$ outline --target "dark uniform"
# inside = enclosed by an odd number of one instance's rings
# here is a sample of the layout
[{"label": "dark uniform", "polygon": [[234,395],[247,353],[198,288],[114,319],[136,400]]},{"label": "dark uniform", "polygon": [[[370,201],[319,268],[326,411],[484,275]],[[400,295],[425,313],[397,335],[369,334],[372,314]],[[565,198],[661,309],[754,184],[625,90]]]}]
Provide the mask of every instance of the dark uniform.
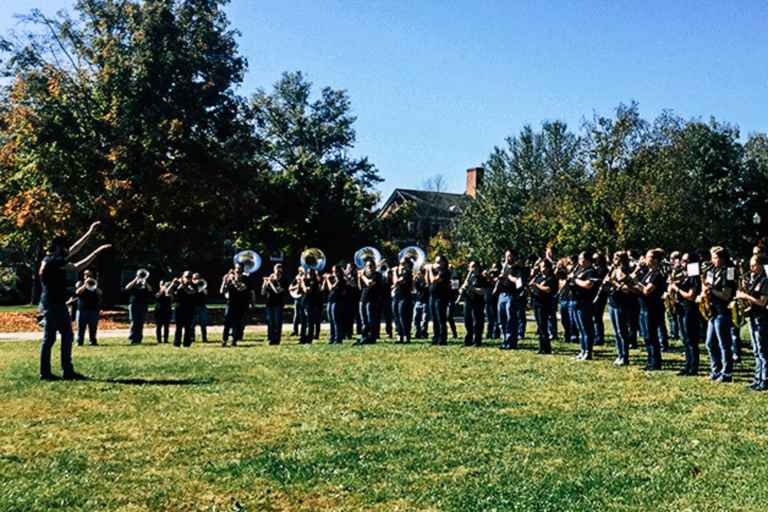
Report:
[{"label": "dark uniform", "polygon": [[380,315],[379,306],[381,302],[381,296],[384,292],[384,280],[379,272],[375,271],[369,276],[365,277],[371,281],[369,286],[362,285],[360,300],[360,315],[363,329],[360,343],[375,343],[378,338],[380,319]]},{"label": "dark uniform", "polygon": [[330,326],[330,344],[341,344],[345,336],[346,328],[345,320],[347,316],[346,308],[348,301],[348,297],[351,291],[346,279],[342,278],[335,287],[328,291],[327,304],[327,314]]},{"label": "dark uniform", "polygon": [[410,270],[402,271],[398,268],[394,272],[402,272],[401,279],[393,288],[393,299],[395,326],[400,341],[410,342],[411,338],[411,331],[413,316],[413,297],[414,281],[413,274]]},{"label": "dark uniform", "polygon": [[[767,307],[753,305],[746,310],[749,318],[749,326],[753,352],[755,359],[755,368],[754,381],[751,388],[762,391],[768,390],[768,311]],[[755,298],[764,299],[768,296],[768,279],[763,272],[750,274],[747,284],[747,293]]]},{"label": "dark uniform", "polygon": [[539,343],[539,353],[544,354],[549,354],[552,352],[550,331],[551,321],[551,316],[555,311],[553,304],[555,300],[557,281],[553,274],[547,274],[537,273],[532,283],[550,288],[550,292],[544,292],[536,286],[532,286],[531,291],[531,297],[534,314],[536,320]]},{"label": "dark uniform", "polygon": [[690,276],[684,271],[684,277],[678,282],[677,287],[686,293],[693,292],[693,298],[688,300],[681,297],[677,300],[678,322],[678,332],[683,342],[686,359],[684,371],[685,375],[697,375],[699,370],[702,317],[695,299],[701,292],[701,280],[699,276]]},{"label": "dark uniform", "polygon": [[414,279],[414,296],[415,302],[414,309],[415,333],[415,337],[419,339],[423,339],[428,337],[428,324],[430,319],[429,304],[429,287],[422,274],[417,274]]},{"label": "dark uniform", "polygon": [[649,268],[640,281],[641,285],[646,286],[650,284],[654,284],[654,291],[649,295],[640,295],[640,304],[641,310],[640,314],[641,324],[643,327],[647,356],[646,370],[657,370],[661,369],[662,362],[661,353],[661,344],[659,335],[660,331],[660,325],[664,320],[664,306],[662,297],[666,287],[666,282],[661,272],[657,269],[653,269]]},{"label": "dark uniform", "polygon": [[[87,327],[89,338],[89,342],[92,346],[97,344],[97,334],[100,311],[101,298],[99,292],[85,289],[77,295],[77,324],[78,328],[77,339],[77,345],[84,345],[85,332]],[[82,283],[78,282],[75,288],[79,288]]]},{"label": "dark uniform", "polygon": [[466,332],[464,342],[465,346],[481,346],[483,334],[486,293],[490,287],[490,284],[484,275],[480,274],[472,277],[463,292],[464,304],[464,319]]},{"label": "dark uniform", "polygon": [[713,380],[728,381],[732,380],[733,362],[732,341],[731,332],[732,322],[728,305],[736,288],[735,275],[729,276],[726,268],[711,267],[705,274],[705,281],[712,290],[720,291],[731,290],[731,295],[726,301],[710,293],[710,302],[713,315],[707,322],[706,343],[710,361],[710,378]]},{"label": "dark uniform", "polygon": [[621,277],[618,273],[618,269],[613,272],[607,286],[607,301],[609,312],[609,316],[614,332],[617,354],[616,365],[623,365],[625,366],[629,364],[629,354],[632,324],[631,316],[634,312],[633,303],[637,300],[636,295],[629,290],[626,286],[631,282],[627,274],[629,270],[628,267]]},{"label": "dark uniform", "polygon": [[64,267],[68,264],[66,257],[54,256],[46,256],[42,261],[40,274],[42,291],[39,309],[43,325],[43,337],[40,356],[40,376],[44,379],[52,378],[50,358],[52,348],[56,340],[57,332],[61,337],[61,364],[64,378],[75,375],[71,357],[73,337],[71,318],[66,303],[67,298],[66,287],[66,274]]},{"label": "dark uniform", "polygon": [[155,301],[154,316],[156,327],[156,337],[158,343],[168,343],[169,333],[169,328],[172,317],[172,305],[171,297],[164,293],[157,292]]},{"label": "dark uniform", "polygon": [[138,344],[142,342],[143,338],[143,330],[147,313],[150,293],[146,286],[137,284],[129,290],[129,307],[130,329],[129,339],[131,344]]},{"label": "dark uniform", "polygon": [[[579,334],[580,348],[581,355],[583,359],[591,359],[593,354],[594,340],[595,339],[593,317],[593,301],[599,287],[599,282],[592,267],[580,267],[574,274],[574,280],[570,284],[573,303],[573,319]],[[578,286],[575,282],[576,279],[580,280],[591,281],[594,285],[589,289]]]},{"label": "dark uniform", "polygon": [[192,283],[180,284],[174,292],[175,308],[175,321],[174,346],[178,347],[182,345],[185,347],[191,346],[193,339],[193,333],[192,326],[195,302],[195,298],[197,293],[197,288]]},{"label": "dark uniform", "polygon": [[451,288],[451,275],[450,270],[441,268],[429,269],[434,276],[429,288],[430,294],[430,308],[433,324],[433,332],[432,343],[438,345],[447,345],[448,333],[448,316],[453,292]]},{"label": "dark uniform", "polygon": [[[227,300],[224,313],[224,324],[222,336],[222,343],[226,344],[231,334],[233,346],[244,339],[244,333],[247,322],[252,296],[252,292],[251,281],[245,276],[241,276],[234,280],[230,279],[224,287],[224,293]],[[268,330],[268,339],[270,344],[274,344],[275,334],[274,328],[270,320],[270,298],[267,297],[266,311]],[[276,338],[279,344],[279,331]]]}]

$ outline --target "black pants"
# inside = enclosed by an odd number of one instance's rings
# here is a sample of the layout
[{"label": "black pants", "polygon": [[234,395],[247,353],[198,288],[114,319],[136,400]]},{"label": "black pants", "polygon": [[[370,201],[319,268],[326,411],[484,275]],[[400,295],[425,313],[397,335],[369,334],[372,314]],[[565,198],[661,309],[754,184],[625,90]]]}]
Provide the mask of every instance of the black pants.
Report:
[{"label": "black pants", "polygon": [[552,353],[550,332],[549,328],[551,323],[551,319],[553,312],[552,304],[548,303],[534,303],[534,314],[537,325],[537,329],[539,341],[539,352],[542,353],[548,354]]},{"label": "black pants", "polygon": [[466,345],[471,345],[480,346],[482,342],[485,314],[485,305],[484,301],[474,302],[466,300],[464,304],[464,320],[466,332],[464,343]]},{"label": "black pants", "polygon": [[193,317],[193,309],[188,307],[176,307],[175,312],[175,318],[176,324],[174,336],[174,346],[181,346],[183,341],[183,345],[187,347],[191,346],[193,339],[192,323]]}]

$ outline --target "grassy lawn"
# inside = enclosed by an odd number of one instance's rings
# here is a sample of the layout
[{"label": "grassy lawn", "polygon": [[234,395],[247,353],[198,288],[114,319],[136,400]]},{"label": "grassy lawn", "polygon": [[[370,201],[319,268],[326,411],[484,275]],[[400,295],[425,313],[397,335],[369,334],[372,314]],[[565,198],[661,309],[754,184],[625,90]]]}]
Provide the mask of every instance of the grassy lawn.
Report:
[{"label": "grassy lawn", "polygon": [[556,356],[537,356],[532,338],[523,343],[523,350],[502,352],[494,348],[432,347],[425,343],[364,346],[297,345],[291,338],[276,348],[252,337],[243,347],[225,349],[213,344],[183,349],[153,345],[131,347],[123,340],[106,341],[103,347],[75,347],[76,367],[96,380],[77,383],[42,383],[36,380],[36,343],[0,343],[0,510],[110,510],[133,511],[182,510],[526,510],[764,510],[768,499],[768,430],[766,426],[768,395],[746,391],[752,358],[738,366],[737,383],[717,386],[704,379],[675,377],[682,361],[679,353],[665,354],[665,372],[648,374],[639,369],[642,357],[636,350],[632,368],[614,369],[612,347],[601,347],[594,362],[576,363],[574,344],[556,344]]}]

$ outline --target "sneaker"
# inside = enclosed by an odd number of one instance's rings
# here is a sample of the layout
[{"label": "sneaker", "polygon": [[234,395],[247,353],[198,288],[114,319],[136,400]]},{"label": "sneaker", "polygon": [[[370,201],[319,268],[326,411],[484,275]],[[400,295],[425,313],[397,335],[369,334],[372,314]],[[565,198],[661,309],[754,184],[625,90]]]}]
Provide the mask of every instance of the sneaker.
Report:
[{"label": "sneaker", "polygon": [[729,375],[721,375],[714,381],[717,383],[727,383],[732,382],[732,377]]},{"label": "sneaker", "polygon": [[52,374],[49,374],[45,375],[40,375],[40,380],[43,381],[58,381],[63,380],[59,376]]},{"label": "sneaker", "polygon": [[73,381],[82,381],[89,380],[87,376],[80,374],[76,372],[72,372],[72,373],[65,374],[62,378],[62,380]]},{"label": "sneaker", "polygon": [[584,359],[585,354],[582,352],[580,352],[574,359],[579,361]]},{"label": "sneaker", "polygon": [[710,373],[709,378],[709,380],[713,381],[717,381],[719,379],[720,375],[719,373]]}]

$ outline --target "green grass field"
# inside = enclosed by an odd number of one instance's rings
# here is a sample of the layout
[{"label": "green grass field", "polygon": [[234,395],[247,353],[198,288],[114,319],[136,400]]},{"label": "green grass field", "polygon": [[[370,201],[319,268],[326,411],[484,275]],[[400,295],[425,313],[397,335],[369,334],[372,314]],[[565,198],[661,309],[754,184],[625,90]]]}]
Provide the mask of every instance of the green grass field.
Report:
[{"label": "green grass field", "polygon": [[45,383],[37,381],[37,344],[21,342],[0,343],[0,511],[100,510],[141,511],[176,510],[449,510],[454,511],[505,510],[764,510],[768,499],[768,395],[746,391],[752,363],[749,357],[737,368],[738,383],[717,385],[705,379],[674,376],[682,361],[679,353],[665,354],[665,372],[647,374],[640,369],[642,354],[635,350],[632,368],[615,369],[612,347],[600,347],[595,362],[574,362],[575,345],[558,344],[555,356],[536,356],[534,340],[526,340],[522,350],[501,352],[494,347],[464,348],[457,343],[437,348],[424,343],[365,346],[296,345],[292,338],[275,348],[253,337],[241,347],[224,349],[214,344],[183,349],[151,344],[131,348],[123,339],[74,350],[77,369],[93,377],[89,382]]}]

